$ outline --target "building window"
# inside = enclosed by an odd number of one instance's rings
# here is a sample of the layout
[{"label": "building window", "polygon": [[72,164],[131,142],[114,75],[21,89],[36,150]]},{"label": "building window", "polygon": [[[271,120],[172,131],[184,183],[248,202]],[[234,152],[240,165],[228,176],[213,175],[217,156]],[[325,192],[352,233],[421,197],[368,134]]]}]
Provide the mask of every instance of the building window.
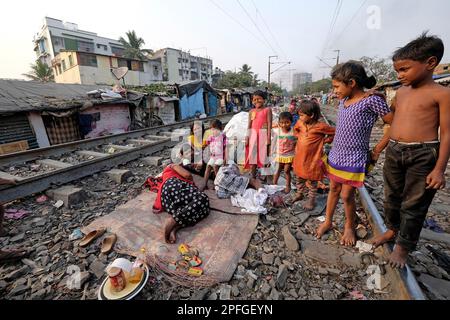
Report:
[{"label": "building window", "polygon": [[90,52],[94,52],[94,43],[82,41],[78,41],[78,49],[79,51]]},{"label": "building window", "polygon": [[99,49],[103,48],[104,51],[107,51],[107,45],[99,44],[97,44],[97,48]]},{"label": "building window", "polygon": [[179,75],[182,76],[183,76],[183,70],[180,69],[179,71]]},{"label": "building window", "polygon": [[64,47],[64,41],[62,37],[58,37],[54,36],[56,37],[52,37],[53,45],[55,46]]},{"label": "building window", "polygon": [[62,59],[62,66],[63,72],[66,71],[66,64],[64,59]]},{"label": "building window", "polygon": [[180,63],[182,63],[182,59],[180,58],[178,58],[178,63],[182,64]]},{"label": "building window", "polygon": [[54,72],[57,76],[58,75],[58,71],[56,67],[54,68]]},{"label": "building window", "polygon": [[97,67],[97,58],[95,55],[89,54],[79,53],[78,56],[78,61],[79,65],[84,66]]},{"label": "building window", "polygon": [[69,60],[69,66],[72,67],[74,65],[73,56],[71,55],[70,54],[68,58]]},{"label": "building window", "polygon": [[58,66],[57,64],[57,69],[60,75],[62,72],[60,63]]},{"label": "building window", "polygon": [[118,56],[123,56],[124,53],[124,49],[122,48],[111,46],[111,48],[113,55]]}]

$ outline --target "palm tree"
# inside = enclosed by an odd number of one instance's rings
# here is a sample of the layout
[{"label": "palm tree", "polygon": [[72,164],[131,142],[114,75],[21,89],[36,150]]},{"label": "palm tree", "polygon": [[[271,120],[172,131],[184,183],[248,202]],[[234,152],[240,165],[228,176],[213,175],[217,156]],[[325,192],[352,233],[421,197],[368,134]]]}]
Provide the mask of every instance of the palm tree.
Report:
[{"label": "palm tree", "polygon": [[129,58],[143,60],[145,59],[145,55],[141,52],[141,48],[145,43],[145,41],[141,38],[137,36],[134,30],[132,31],[125,32],[128,39],[128,41],[123,38],[124,37],[120,37],[119,42],[125,47],[124,56],[124,57]]},{"label": "palm tree", "polygon": [[23,74],[21,74],[32,80],[44,82],[52,82],[54,81],[54,77],[52,69],[46,64],[39,60],[37,60],[35,64],[30,64],[31,71],[29,73]]},{"label": "palm tree", "polygon": [[245,64],[240,68],[240,73],[249,75],[253,75],[253,71],[251,71],[251,67],[249,65]]}]

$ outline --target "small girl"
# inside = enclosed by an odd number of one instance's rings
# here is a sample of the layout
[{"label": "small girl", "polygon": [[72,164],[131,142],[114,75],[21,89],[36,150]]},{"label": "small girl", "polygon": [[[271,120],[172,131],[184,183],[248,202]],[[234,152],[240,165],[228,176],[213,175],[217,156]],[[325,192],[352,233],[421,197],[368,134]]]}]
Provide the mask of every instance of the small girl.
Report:
[{"label": "small girl", "polygon": [[274,144],[276,147],[275,152],[276,154],[275,163],[277,163],[277,170],[275,175],[273,179],[273,184],[276,185],[278,184],[278,180],[282,171],[286,172],[285,173],[286,179],[286,184],[285,193],[290,193],[291,189],[291,173],[292,163],[294,159],[296,140],[294,133],[291,127],[293,119],[291,112],[283,112],[279,115],[278,128],[274,129]]},{"label": "small girl", "polygon": [[318,228],[317,233],[318,238],[332,228],[332,218],[340,196],[343,201],[346,221],[343,235],[341,239],[341,245],[352,246],[356,244],[355,225],[356,212],[355,195],[355,189],[363,186],[366,172],[369,163],[376,161],[389,142],[389,134],[385,134],[382,139],[371,152],[369,143],[372,129],[379,116],[388,124],[392,122],[393,114],[385,101],[380,97],[375,95],[367,96],[363,88],[373,88],[377,82],[373,76],[368,77],[362,65],[354,60],[337,66],[332,71],[332,83],[336,96],[340,99],[335,139],[332,148],[328,157],[324,156],[323,160],[324,168],[330,180],[330,191],[328,196],[325,222]]},{"label": "small girl", "polygon": [[217,119],[212,121],[209,136],[206,140],[206,145],[209,146],[209,161],[208,161],[204,177],[204,185],[200,189],[201,191],[207,188],[207,184],[211,174],[211,170],[214,170],[215,176],[217,176],[220,167],[225,164],[226,156],[226,148],[227,140],[225,135],[222,130],[223,130],[223,125],[221,121]]},{"label": "small girl", "polygon": [[297,193],[293,202],[303,199],[303,195],[302,191],[306,188],[308,189],[308,200],[302,207],[308,211],[314,209],[316,196],[319,182],[323,180],[323,171],[321,167],[321,161],[323,154],[323,150],[324,144],[332,142],[335,132],[334,128],[322,122],[318,122],[321,114],[319,104],[311,100],[305,100],[301,102],[299,113],[300,121],[298,121],[294,129],[295,134],[298,140],[295,152],[295,156],[293,165],[295,174],[299,178],[299,182],[297,186]]},{"label": "small girl", "polygon": [[256,178],[256,174],[257,168],[262,168],[268,165],[267,160],[267,156],[270,152],[272,120],[272,113],[271,109],[265,106],[266,97],[266,93],[262,91],[256,91],[253,95],[252,101],[255,107],[249,113],[248,130],[249,132],[246,141],[246,154],[245,169],[251,169],[251,174],[253,178]]}]

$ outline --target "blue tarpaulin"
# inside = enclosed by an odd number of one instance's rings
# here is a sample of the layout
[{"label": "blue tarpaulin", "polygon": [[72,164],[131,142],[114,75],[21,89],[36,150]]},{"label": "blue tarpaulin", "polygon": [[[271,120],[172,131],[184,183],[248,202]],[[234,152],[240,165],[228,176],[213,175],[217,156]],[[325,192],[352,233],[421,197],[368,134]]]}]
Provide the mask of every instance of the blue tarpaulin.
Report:
[{"label": "blue tarpaulin", "polygon": [[196,113],[204,114],[205,112],[204,104],[203,99],[203,92],[204,92],[203,88],[200,88],[196,93],[190,96],[186,95],[183,96],[180,100],[180,108],[181,120],[182,120],[193,117],[197,114]]},{"label": "blue tarpaulin", "polygon": [[216,95],[211,93],[212,92],[208,92],[208,98],[209,112],[208,116],[216,116],[217,114],[217,110],[218,100]]}]

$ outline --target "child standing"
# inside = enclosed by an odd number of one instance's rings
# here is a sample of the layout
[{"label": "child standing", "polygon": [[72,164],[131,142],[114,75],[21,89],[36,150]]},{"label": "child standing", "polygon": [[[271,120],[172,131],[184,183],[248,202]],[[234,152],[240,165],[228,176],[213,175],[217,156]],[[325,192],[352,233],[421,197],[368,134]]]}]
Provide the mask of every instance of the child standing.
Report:
[{"label": "child standing", "polygon": [[335,128],[318,121],[320,117],[320,108],[318,104],[311,100],[306,100],[301,102],[299,113],[300,120],[295,126],[294,131],[298,139],[295,152],[294,165],[294,172],[299,179],[299,183],[297,187],[297,193],[293,202],[303,199],[303,189],[308,188],[308,201],[304,204],[303,208],[308,211],[314,209],[316,196],[319,182],[323,180],[323,171],[321,167],[320,162],[323,156],[323,150],[324,144],[332,142],[335,134]]},{"label": "child standing", "polygon": [[390,258],[391,265],[395,267],[404,267],[407,259],[408,253],[415,250],[428,209],[437,191],[444,188],[446,183],[444,175],[450,154],[450,90],[438,84],[433,81],[433,73],[443,56],[445,46],[440,38],[429,36],[425,33],[417,39],[396,51],[393,57],[394,67],[403,86],[398,90],[392,106],[395,116],[390,131],[391,140],[387,149],[384,167],[385,193],[384,211],[388,228],[387,232],[374,239],[373,244],[377,246],[389,241],[396,239],[396,244]]},{"label": "child standing", "polygon": [[252,103],[256,107],[249,112],[248,131],[246,142],[246,154],[245,169],[251,169],[251,174],[254,179],[256,176],[257,168],[262,168],[267,165],[267,156],[270,152],[271,139],[272,117],[271,109],[265,106],[266,97],[266,93],[262,91],[256,91],[253,95]]},{"label": "child standing", "polygon": [[211,126],[209,137],[206,140],[206,145],[209,146],[209,160],[206,169],[204,179],[204,187],[202,186],[199,190],[207,189],[207,184],[211,174],[211,170],[215,170],[214,171],[216,177],[220,167],[224,164],[226,157],[226,137],[222,130],[223,130],[223,123],[217,119],[212,121]]},{"label": "child standing", "polygon": [[367,164],[376,159],[386,146],[390,138],[386,134],[371,153],[369,144],[372,129],[379,116],[388,124],[392,123],[393,114],[384,100],[380,97],[374,95],[367,97],[364,88],[373,88],[377,82],[374,77],[368,77],[362,65],[354,60],[334,67],[331,75],[334,91],[340,100],[335,138],[329,156],[323,158],[324,168],[330,180],[330,191],[328,195],[325,222],[317,229],[317,237],[321,238],[323,234],[332,228],[332,219],[340,197],[343,201],[346,221],[343,235],[341,239],[341,245],[352,246],[356,244],[355,225],[356,212],[355,195],[355,189],[363,186]]},{"label": "child standing", "polygon": [[273,180],[273,184],[276,185],[278,184],[278,180],[282,171],[286,172],[285,173],[286,179],[286,184],[285,193],[290,193],[291,189],[291,173],[292,163],[294,159],[296,140],[293,130],[291,129],[293,118],[290,112],[282,112],[279,116],[278,128],[274,129],[274,141],[276,157],[274,162],[277,163],[277,170]]}]

